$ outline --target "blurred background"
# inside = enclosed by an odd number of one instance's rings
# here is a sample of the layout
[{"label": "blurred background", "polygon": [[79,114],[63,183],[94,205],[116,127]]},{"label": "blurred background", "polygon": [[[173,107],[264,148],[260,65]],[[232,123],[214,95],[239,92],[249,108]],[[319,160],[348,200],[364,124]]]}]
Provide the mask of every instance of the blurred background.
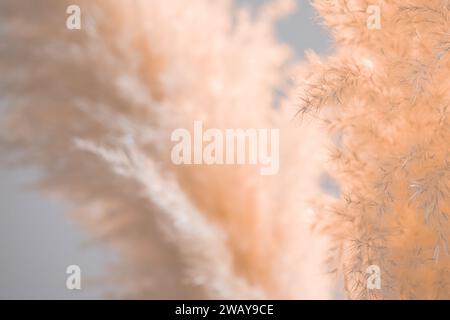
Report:
[{"label": "blurred background", "polygon": [[[114,262],[114,255],[106,249],[91,243],[88,237],[69,217],[70,210],[61,204],[43,197],[33,190],[32,183],[39,173],[31,169],[27,170],[13,171],[0,170],[0,299],[102,299],[108,286],[101,284],[102,272],[108,264]],[[298,57],[302,57],[305,50],[310,48],[319,53],[326,53],[329,48],[329,38],[316,19],[314,11],[307,0],[297,0],[298,6],[296,13],[278,23],[277,34],[280,40],[291,45]],[[66,267],[73,264],[80,265],[82,272],[82,290],[66,290]],[[234,0],[238,6],[248,6],[255,10],[266,0]]]}]

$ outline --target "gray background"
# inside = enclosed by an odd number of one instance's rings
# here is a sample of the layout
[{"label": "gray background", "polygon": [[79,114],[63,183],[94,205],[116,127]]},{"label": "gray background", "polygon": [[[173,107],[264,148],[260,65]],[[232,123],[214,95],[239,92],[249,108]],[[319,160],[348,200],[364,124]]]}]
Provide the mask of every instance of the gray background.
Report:
[{"label": "gray background", "polygon": [[[103,270],[114,258],[112,253],[103,248],[83,245],[88,237],[68,217],[63,205],[44,198],[29,187],[37,173],[31,170],[10,171],[0,170],[0,299],[80,299],[103,298],[104,292],[96,286],[87,284],[85,279],[100,277]],[[290,44],[296,51],[298,56],[302,56],[305,49],[311,48],[320,53],[326,52],[330,46],[327,35],[314,20],[315,15],[308,0],[298,0],[298,11],[278,25],[278,35],[281,40]],[[65,286],[67,276],[65,270],[71,263],[81,266],[83,277],[83,290],[68,291]],[[241,5],[249,5],[255,8],[266,0],[234,0]]]}]

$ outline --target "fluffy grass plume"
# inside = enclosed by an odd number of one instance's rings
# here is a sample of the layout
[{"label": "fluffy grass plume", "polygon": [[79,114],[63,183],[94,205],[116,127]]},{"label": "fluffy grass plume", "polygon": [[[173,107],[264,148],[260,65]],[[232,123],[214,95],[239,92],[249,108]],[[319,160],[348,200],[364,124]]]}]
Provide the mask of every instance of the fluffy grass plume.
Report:
[{"label": "fluffy grass plume", "polygon": [[[41,190],[61,198],[73,209],[73,215],[92,235],[93,241],[109,245],[119,254],[121,263],[110,270],[115,296],[139,298],[329,298],[331,293],[329,280],[322,265],[327,240],[310,229],[319,187],[322,134],[314,124],[300,126],[292,120],[296,110],[286,98],[275,108],[275,93],[285,88],[293,70],[288,65],[291,50],[275,41],[273,27],[276,19],[292,9],[292,1],[278,1],[262,7],[255,17],[225,0],[144,0],[76,1],[82,11],[82,30],[66,29],[66,9],[74,1],[58,0],[9,0],[0,2],[0,95],[5,106],[1,138],[3,151],[14,164],[30,164],[38,167],[43,174],[38,184]],[[212,128],[281,128],[281,166],[279,175],[264,178],[256,166],[175,166],[170,162],[171,132],[178,128],[190,128],[197,119]]]},{"label": "fluffy grass plume", "polygon": [[[332,30],[335,43],[335,54],[321,59],[313,53],[309,53],[310,68],[303,73],[305,81],[301,86],[301,110],[318,112],[334,137],[330,159],[331,169],[341,185],[343,194],[341,200],[332,208],[331,213],[323,212],[326,232],[334,237],[335,246],[330,258],[337,261],[337,270],[344,275],[349,299],[450,299],[449,215],[450,211],[450,133],[449,112],[450,92],[448,82],[450,71],[449,37],[450,23],[450,5],[448,1],[435,0],[343,1],[314,0],[314,4],[328,27]],[[371,265],[379,265],[381,272],[381,290],[369,290],[366,284],[367,277],[366,270]],[[381,14],[381,28],[368,28],[369,5],[377,4]]]}]

